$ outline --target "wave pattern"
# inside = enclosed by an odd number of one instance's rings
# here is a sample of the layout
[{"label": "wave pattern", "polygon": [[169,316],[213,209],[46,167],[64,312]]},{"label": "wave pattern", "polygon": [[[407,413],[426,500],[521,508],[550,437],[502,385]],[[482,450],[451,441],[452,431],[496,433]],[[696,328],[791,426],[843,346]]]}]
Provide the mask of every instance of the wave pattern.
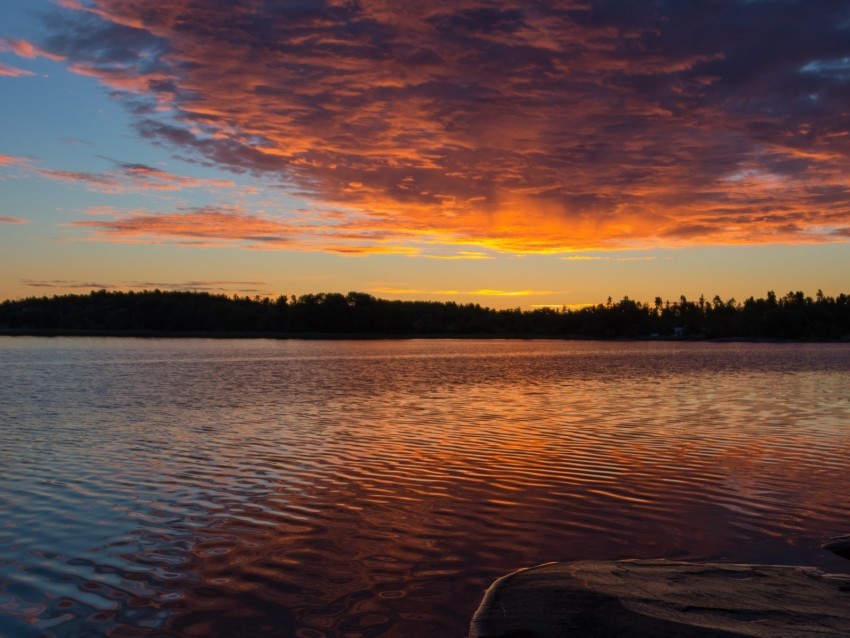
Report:
[{"label": "wave pattern", "polygon": [[819,550],[819,539],[848,531],[846,452],[850,447],[850,348],[845,345],[613,343],[538,341],[388,341],[352,342],[0,338],[0,636],[229,636],[461,638],[486,584],[507,571],[539,562],[585,558],[661,557],[807,564],[841,569],[840,560]]}]

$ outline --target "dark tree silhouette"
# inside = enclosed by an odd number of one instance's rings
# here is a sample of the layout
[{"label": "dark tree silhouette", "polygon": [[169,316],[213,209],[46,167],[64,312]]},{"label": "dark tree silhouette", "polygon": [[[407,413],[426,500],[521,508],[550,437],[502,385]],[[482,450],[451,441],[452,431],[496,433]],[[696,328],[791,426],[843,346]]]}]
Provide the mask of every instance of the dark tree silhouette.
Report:
[{"label": "dark tree silhouette", "polygon": [[0,329],[7,334],[114,334],[271,336],[326,335],[345,336],[416,335],[425,336],[472,335],[607,338],[686,337],[780,339],[820,341],[850,340],[850,295],[828,296],[819,290],[814,299],[797,290],[780,297],[770,290],[765,298],[748,298],[742,303],[716,296],[709,301],[702,295],[696,303],[682,296],[674,303],[656,296],[651,304],[625,298],[575,310],[550,308],[495,310],[478,305],[449,302],[384,300],[362,292],[308,294],[274,299],[163,291],[109,292],[102,290],[87,294],[8,300],[0,303]]}]

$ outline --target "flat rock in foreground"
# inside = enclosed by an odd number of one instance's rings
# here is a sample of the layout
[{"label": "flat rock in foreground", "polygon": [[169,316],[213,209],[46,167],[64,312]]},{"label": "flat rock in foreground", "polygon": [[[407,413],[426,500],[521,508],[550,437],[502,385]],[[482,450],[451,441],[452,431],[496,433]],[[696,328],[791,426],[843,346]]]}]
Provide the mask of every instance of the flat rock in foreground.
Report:
[{"label": "flat rock in foreground", "polygon": [[549,564],[516,572],[497,581],[489,588],[472,622],[469,638],[802,638],[850,636],[850,575],[827,574],[809,567],[738,564],[673,562],[664,560],[637,560],[629,561],[585,561]]}]

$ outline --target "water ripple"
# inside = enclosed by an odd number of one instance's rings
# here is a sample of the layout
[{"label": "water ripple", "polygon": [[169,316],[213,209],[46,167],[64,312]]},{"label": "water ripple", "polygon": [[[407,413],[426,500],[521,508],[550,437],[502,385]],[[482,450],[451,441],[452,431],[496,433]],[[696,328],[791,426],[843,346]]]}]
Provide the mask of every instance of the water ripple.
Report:
[{"label": "water ripple", "polygon": [[799,563],[835,568],[835,560],[818,549],[821,537],[848,531],[844,497],[850,486],[844,452],[850,445],[850,347],[834,346],[715,344],[644,344],[478,341],[313,342],[0,338],[0,468],[0,636],[286,636],[299,638],[461,636],[485,585],[508,570],[539,562],[585,558],[665,557]]}]

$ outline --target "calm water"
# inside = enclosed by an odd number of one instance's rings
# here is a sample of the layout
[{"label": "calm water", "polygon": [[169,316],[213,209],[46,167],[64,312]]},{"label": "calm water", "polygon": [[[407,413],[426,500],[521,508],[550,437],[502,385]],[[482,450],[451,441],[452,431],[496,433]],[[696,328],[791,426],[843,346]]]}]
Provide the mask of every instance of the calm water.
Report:
[{"label": "calm water", "polygon": [[486,341],[398,341],[352,342],[0,338],[0,632],[1,636],[233,636],[461,638],[487,584],[510,570],[546,561],[591,558],[658,557],[809,564],[839,572],[850,564],[819,549],[821,538],[850,531],[850,346]]}]

